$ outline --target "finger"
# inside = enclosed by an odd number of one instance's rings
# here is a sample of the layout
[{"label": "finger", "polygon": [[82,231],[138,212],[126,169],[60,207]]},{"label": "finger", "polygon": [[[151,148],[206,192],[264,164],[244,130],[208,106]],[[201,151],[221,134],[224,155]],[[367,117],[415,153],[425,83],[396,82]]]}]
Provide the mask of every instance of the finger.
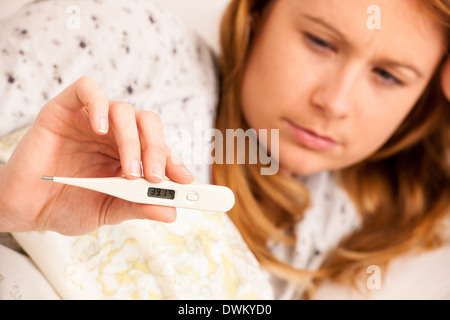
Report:
[{"label": "finger", "polygon": [[58,105],[69,110],[75,111],[84,107],[86,107],[89,114],[89,117],[92,129],[98,134],[103,135],[107,133],[109,129],[108,113],[109,105],[108,100],[95,80],[89,77],[82,77],[64,90],[52,100]]},{"label": "finger", "polygon": [[445,95],[450,102],[450,58],[448,58],[443,68],[441,78],[442,85],[442,89]]},{"label": "finger", "polygon": [[171,223],[175,221],[177,216],[177,212],[175,208],[162,206],[139,204],[130,202],[115,198],[105,214],[104,221],[105,225],[115,225],[127,220],[136,219],[144,219],[163,222],[166,223]]},{"label": "finger", "polygon": [[123,173],[128,179],[135,179],[142,176],[141,161],[141,148],[134,109],[128,103],[122,102],[112,102],[110,105],[110,115],[111,127],[119,150],[119,154]]},{"label": "finger", "polygon": [[173,207],[160,206],[152,205],[132,204],[133,208],[131,209],[134,214],[134,219],[144,219],[158,221],[167,223],[171,223],[175,221],[177,216],[177,210]]},{"label": "finger", "polygon": [[188,184],[194,182],[194,177],[192,174],[182,162],[176,155],[172,153],[168,146],[166,144],[166,156],[167,154],[166,163],[167,163],[166,168],[166,173],[167,177],[173,181],[184,184]]},{"label": "finger", "polygon": [[144,177],[151,182],[157,183],[162,181],[167,173],[165,173],[166,167],[166,153],[162,121],[159,116],[155,113],[147,111],[138,111],[136,114],[136,121],[137,123],[141,141],[142,155]]}]

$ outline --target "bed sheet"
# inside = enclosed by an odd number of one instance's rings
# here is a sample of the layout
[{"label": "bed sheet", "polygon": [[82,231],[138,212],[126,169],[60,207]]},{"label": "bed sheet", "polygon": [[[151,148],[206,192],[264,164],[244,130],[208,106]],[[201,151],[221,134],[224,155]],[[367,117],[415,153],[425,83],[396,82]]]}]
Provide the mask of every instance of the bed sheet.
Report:
[{"label": "bed sheet", "polygon": [[[274,299],[268,274],[261,269],[236,228],[225,213],[214,213],[183,209],[177,209],[178,217],[176,222],[171,224],[142,220],[131,220],[116,226],[106,226],[86,235],[74,237],[64,236],[54,232],[30,232],[13,234],[14,238],[18,241],[60,297],[64,299],[257,299]],[[0,162],[5,163],[25,132],[26,128],[0,139]],[[11,262],[17,270],[16,278],[21,279],[21,266],[30,262],[16,260]],[[31,276],[42,282],[42,277],[36,269]],[[28,281],[22,291],[27,291],[26,286],[33,283]]]},{"label": "bed sheet", "polygon": [[[0,46],[4,48],[1,66],[5,76],[0,81],[3,99],[0,108],[0,162],[6,162],[42,105],[82,75],[87,75],[97,80],[110,100],[129,101],[135,108],[156,111],[163,121],[165,132],[176,132],[181,128],[194,133],[194,123],[199,123],[205,128],[211,127],[213,110],[216,102],[216,76],[211,52],[169,12],[152,1],[94,1],[80,0],[75,3],[80,7],[83,27],[78,30],[65,29],[69,13],[65,11],[74,1],[39,1],[22,8],[11,17],[0,21]],[[106,226],[94,232],[78,237],[68,237],[52,232],[17,233],[13,235],[61,299],[269,299],[273,297],[268,275],[263,271],[226,213],[213,213],[179,209],[177,222],[169,224],[140,220],[128,221],[116,226]],[[207,182],[209,170],[207,166],[200,166],[193,163],[187,165],[199,182]]]}]

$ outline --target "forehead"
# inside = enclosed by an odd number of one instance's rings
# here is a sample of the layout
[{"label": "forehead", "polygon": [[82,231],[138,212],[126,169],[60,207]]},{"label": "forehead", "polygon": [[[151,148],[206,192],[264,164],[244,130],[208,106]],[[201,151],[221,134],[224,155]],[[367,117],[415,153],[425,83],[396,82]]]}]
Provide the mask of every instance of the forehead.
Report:
[{"label": "forehead", "polygon": [[429,28],[432,23],[432,19],[426,12],[426,2],[431,0],[276,0],[276,2],[284,2],[289,4],[293,9],[296,8],[303,11],[314,11],[319,12],[325,15],[330,19],[338,23],[342,23],[349,19],[362,27],[366,27],[367,18],[370,13],[370,9],[375,7],[379,9],[382,19],[387,25],[396,24],[399,22],[407,22],[409,26],[418,28],[422,22],[428,25]]},{"label": "forehead", "polygon": [[[301,18],[301,14],[306,14],[313,15],[326,21],[333,26],[350,34],[354,37],[364,38],[366,39],[377,36],[378,38],[383,37],[387,40],[392,38],[396,41],[416,40],[431,40],[430,35],[441,41],[445,39],[444,33],[440,26],[434,21],[425,9],[425,6],[421,0],[277,0],[290,7],[291,13]],[[379,21],[379,29],[370,28],[369,24],[375,21]]]},{"label": "forehead", "polygon": [[[447,40],[443,29],[425,10],[421,0],[277,0],[279,5],[285,5],[288,13],[299,23],[311,23],[304,16],[314,17],[339,31],[354,49],[369,54],[383,53],[396,56],[400,59],[409,57],[409,60],[418,60],[433,56],[437,53],[442,53],[445,49]],[[379,29],[368,26],[376,20],[379,24]]]}]

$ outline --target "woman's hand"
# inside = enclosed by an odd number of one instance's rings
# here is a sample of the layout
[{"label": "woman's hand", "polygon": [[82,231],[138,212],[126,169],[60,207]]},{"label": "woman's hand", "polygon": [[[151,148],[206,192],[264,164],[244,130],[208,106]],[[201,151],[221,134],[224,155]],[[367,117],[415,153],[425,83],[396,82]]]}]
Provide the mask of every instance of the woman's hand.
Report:
[{"label": "woman's hand", "polygon": [[117,224],[128,219],[148,219],[166,222],[172,222],[177,217],[175,208],[138,204],[129,202],[100,193],[79,188],[41,181],[41,176],[84,177],[101,177],[124,176],[129,179],[141,178],[141,160],[144,177],[151,182],[159,182],[165,176],[178,183],[191,183],[194,179],[185,166],[175,159],[164,142],[162,123],[159,117],[154,113],[146,111],[136,111],[128,103],[108,101],[95,81],[85,77],[77,81],[44,106],[30,129],[22,139],[6,165],[0,168],[0,231],[15,232],[38,230],[51,230],[68,235],[82,234],[95,230],[104,225]]}]

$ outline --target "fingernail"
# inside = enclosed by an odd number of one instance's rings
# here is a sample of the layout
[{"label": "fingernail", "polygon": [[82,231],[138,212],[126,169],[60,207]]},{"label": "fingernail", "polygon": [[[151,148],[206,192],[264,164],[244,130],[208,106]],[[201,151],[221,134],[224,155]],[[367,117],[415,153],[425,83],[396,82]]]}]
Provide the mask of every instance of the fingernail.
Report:
[{"label": "fingernail", "polygon": [[151,173],[152,175],[153,176],[159,179],[159,180],[163,180],[165,174],[163,169],[161,165],[159,164],[154,164],[152,167]]},{"label": "fingernail", "polygon": [[103,118],[98,121],[98,131],[101,133],[107,133],[108,131],[108,123],[107,119],[106,119]]},{"label": "fingernail", "polygon": [[183,164],[181,167],[180,165],[180,170],[181,174],[186,175],[193,176],[193,175]]},{"label": "fingernail", "polygon": [[135,177],[140,177],[142,176],[142,172],[140,162],[141,161],[135,160],[131,162],[130,167],[130,175],[134,176]]},{"label": "fingernail", "polygon": [[171,155],[171,159],[172,163],[177,164],[175,165],[179,165],[183,163],[182,162],[180,158],[176,155],[173,152]]}]

